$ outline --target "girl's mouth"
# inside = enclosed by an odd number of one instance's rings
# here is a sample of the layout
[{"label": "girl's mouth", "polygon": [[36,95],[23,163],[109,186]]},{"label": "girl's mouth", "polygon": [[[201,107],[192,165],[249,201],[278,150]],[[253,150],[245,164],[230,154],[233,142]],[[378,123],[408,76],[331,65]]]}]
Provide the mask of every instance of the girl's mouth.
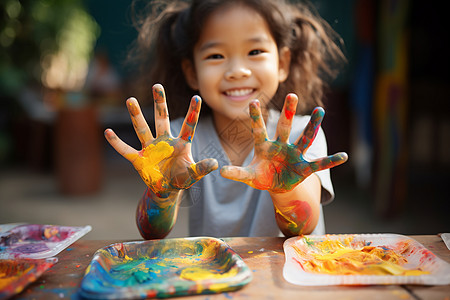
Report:
[{"label": "girl's mouth", "polygon": [[251,88],[244,88],[240,89],[233,89],[225,91],[224,94],[229,97],[233,100],[238,101],[247,99],[255,90]]}]

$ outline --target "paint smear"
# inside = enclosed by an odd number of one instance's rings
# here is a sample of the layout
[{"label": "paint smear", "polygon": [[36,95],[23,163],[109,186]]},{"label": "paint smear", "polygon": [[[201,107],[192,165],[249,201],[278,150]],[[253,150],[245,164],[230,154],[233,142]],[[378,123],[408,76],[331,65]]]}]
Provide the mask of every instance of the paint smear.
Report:
[{"label": "paint smear", "polygon": [[174,147],[169,145],[166,141],[161,141],[156,144],[151,144],[144,148],[140,154],[129,154],[125,155],[125,158],[132,162],[134,166],[146,184],[146,185],[150,187],[154,187],[156,191],[162,190],[168,184],[165,179],[161,171],[161,162],[162,162],[171,156],[174,151]]},{"label": "paint smear", "polygon": [[122,298],[166,297],[184,295],[216,293],[235,290],[245,285],[251,281],[252,276],[251,272],[242,260],[229,246],[219,239],[211,238],[180,238],[115,244],[97,251],[91,263],[87,269],[81,285],[81,292],[84,297],[95,298],[101,296],[107,298],[109,294]]},{"label": "paint smear", "polygon": [[290,283],[302,286],[364,285],[377,284],[393,284],[397,285],[408,284],[445,285],[450,283],[450,265],[438,257],[414,239],[398,234],[341,234],[339,235],[314,235],[293,237],[286,240],[283,245],[286,260],[283,269],[283,277]]},{"label": "paint smear", "polygon": [[180,278],[181,278],[194,281],[199,280],[211,279],[226,278],[232,277],[237,275],[237,269],[233,269],[232,271],[228,272],[222,272],[219,270],[213,270],[200,267],[189,267],[184,269],[183,269],[180,274]]},{"label": "paint smear", "polygon": [[356,247],[351,243],[353,238],[348,238],[342,241],[340,240],[325,240],[319,243],[313,245],[314,251],[305,252],[301,247],[293,245],[294,250],[301,256],[305,258],[302,262],[298,262],[304,270],[310,272],[315,273],[337,275],[384,275],[407,276],[418,276],[430,273],[419,269],[407,269],[402,266],[408,264],[408,260],[388,247],[378,246],[368,246]]}]

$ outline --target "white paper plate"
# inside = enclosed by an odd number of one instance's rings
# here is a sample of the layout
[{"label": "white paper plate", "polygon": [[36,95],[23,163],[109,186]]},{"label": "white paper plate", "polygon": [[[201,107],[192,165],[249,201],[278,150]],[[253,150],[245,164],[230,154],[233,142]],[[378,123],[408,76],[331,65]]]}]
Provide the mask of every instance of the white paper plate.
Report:
[{"label": "white paper plate", "polygon": [[[438,257],[429,250],[412,238],[396,234],[354,234],[352,235],[332,235],[297,237],[290,238],[285,241],[283,245],[286,259],[283,271],[284,278],[289,282],[297,285],[308,286],[347,285],[402,284],[441,285],[450,284],[450,265]],[[383,246],[393,250],[408,260],[408,264],[402,266],[407,269],[419,269],[429,272],[429,274],[414,276],[374,275],[341,275],[319,274],[305,271],[301,266],[302,258],[293,246],[301,249],[307,253],[317,251],[314,245],[325,240],[339,240],[343,241],[352,236],[354,244],[362,244],[374,246]]]}]

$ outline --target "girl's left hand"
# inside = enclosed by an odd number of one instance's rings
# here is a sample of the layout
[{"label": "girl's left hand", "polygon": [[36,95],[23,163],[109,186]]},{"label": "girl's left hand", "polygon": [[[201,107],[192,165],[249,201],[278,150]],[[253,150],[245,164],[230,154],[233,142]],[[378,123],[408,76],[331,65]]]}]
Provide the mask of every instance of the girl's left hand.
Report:
[{"label": "girl's left hand", "polygon": [[255,100],[250,103],[250,115],[252,119],[252,128],[255,146],[255,153],[252,161],[247,167],[229,166],[224,166],[221,170],[221,175],[229,179],[243,182],[257,189],[264,190],[274,193],[284,193],[292,190],[306,178],[314,172],[334,167],[343,163],[347,160],[348,156],[343,152],[312,161],[306,161],[304,154],[311,145],[315,138],[325,113],[323,109],[319,107],[314,110],[309,121],[302,134],[294,144],[290,144],[288,140],[290,133],[293,119],[296,110],[298,99],[295,94],[288,94],[285,100],[284,106],[277,125],[275,140],[269,140],[267,134],[263,118],[261,112],[259,101]]}]

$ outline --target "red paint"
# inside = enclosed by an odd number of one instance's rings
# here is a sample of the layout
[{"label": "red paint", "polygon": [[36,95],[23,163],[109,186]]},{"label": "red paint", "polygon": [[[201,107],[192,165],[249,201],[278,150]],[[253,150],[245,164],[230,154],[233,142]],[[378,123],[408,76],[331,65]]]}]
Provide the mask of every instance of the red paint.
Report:
[{"label": "red paint", "polygon": [[[290,208],[290,211],[282,211],[282,213],[292,221],[296,223],[300,233],[303,232],[304,228],[308,227],[311,221],[312,211],[311,207],[308,202],[299,200],[292,200],[286,207]],[[276,217],[279,221],[283,221],[285,223],[289,223],[289,220],[287,220],[282,216],[276,213]]]},{"label": "red paint", "polygon": [[285,110],[285,115],[288,120],[291,120],[293,118],[294,114],[294,112],[290,110],[286,109]]},{"label": "red paint", "polygon": [[311,207],[308,202],[299,200],[295,200],[291,202],[291,205],[295,207],[292,211],[294,212],[296,216],[299,221],[303,222],[307,221],[307,223],[305,223],[305,226],[309,224],[311,215],[312,215],[312,211]]},{"label": "red paint", "polygon": [[196,115],[196,111],[192,111],[189,115],[187,119],[187,121],[190,125],[191,124],[194,122]]}]

